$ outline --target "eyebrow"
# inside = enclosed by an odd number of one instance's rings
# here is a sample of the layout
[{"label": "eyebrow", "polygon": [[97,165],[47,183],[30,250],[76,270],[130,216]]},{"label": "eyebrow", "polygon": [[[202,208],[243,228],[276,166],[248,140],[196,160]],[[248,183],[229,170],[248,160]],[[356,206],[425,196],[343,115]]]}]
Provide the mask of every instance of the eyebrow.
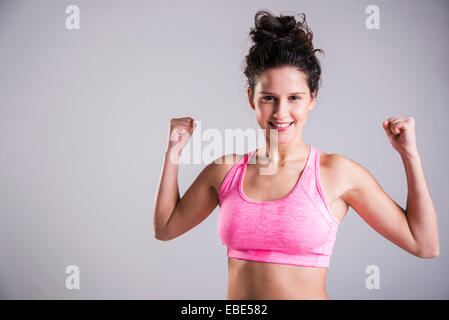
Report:
[{"label": "eyebrow", "polygon": [[[273,95],[275,94],[270,92],[264,91],[258,92],[261,94],[273,94]],[[292,94],[306,94],[306,92],[292,92],[294,93],[289,93]]]}]

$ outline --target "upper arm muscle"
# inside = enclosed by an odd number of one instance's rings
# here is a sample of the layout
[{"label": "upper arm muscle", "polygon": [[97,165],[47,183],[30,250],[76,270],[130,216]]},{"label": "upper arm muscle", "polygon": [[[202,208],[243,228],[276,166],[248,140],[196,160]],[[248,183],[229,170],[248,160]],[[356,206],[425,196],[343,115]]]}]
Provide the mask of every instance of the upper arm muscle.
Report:
[{"label": "upper arm muscle", "polygon": [[165,228],[164,234],[166,239],[173,239],[185,233],[197,225],[210,215],[210,214],[216,207],[218,203],[218,196],[215,188],[213,184],[214,164],[210,163],[204,168],[192,184],[178,202]]},{"label": "upper arm muscle", "polygon": [[359,164],[344,157],[344,169],[350,180],[351,187],[344,193],[343,200],[349,204],[359,215],[363,219],[375,230],[380,234],[398,246],[410,253],[416,255],[416,244],[408,223],[405,210],[398,205],[382,188],[370,172]]}]

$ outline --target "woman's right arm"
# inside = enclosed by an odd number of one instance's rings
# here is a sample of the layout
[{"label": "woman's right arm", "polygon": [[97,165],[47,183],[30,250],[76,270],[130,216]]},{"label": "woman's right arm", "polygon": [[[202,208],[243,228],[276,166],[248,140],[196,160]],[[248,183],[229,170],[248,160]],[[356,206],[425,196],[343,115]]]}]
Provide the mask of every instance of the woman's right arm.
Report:
[{"label": "woman's right arm", "polygon": [[[173,239],[193,228],[206,218],[216,207],[218,203],[218,195],[213,181],[216,164],[212,163],[207,165],[198,176],[181,199],[179,194],[178,179],[178,165],[182,149],[187,143],[196,125],[191,117],[186,118],[172,119],[170,123],[169,137],[172,136],[174,140],[169,140],[169,144],[165,153],[162,171],[156,195],[154,206],[153,220],[155,236],[156,239],[165,241]],[[179,141],[178,135],[182,137],[182,141]]]}]

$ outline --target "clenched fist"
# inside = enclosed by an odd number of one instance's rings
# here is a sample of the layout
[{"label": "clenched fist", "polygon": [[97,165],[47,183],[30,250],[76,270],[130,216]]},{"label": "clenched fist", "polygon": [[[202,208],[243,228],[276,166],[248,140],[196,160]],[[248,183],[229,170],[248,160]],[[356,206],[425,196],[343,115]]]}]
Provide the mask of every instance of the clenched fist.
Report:
[{"label": "clenched fist", "polygon": [[415,125],[415,121],[413,117],[390,117],[382,123],[384,129],[394,149],[398,151],[402,155],[413,155],[418,154],[417,146],[416,142]]},{"label": "clenched fist", "polygon": [[179,153],[180,153],[182,149],[186,146],[192,135],[193,131],[196,127],[196,124],[193,118],[189,117],[184,117],[182,118],[175,118],[171,119],[169,125],[168,146],[167,150],[174,150]]}]

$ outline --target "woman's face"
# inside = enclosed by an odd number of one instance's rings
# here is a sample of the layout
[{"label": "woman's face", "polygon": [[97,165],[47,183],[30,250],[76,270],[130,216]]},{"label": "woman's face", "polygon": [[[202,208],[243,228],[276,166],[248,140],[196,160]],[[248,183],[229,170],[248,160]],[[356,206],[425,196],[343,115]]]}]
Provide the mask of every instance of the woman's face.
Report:
[{"label": "woman's face", "polygon": [[[301,136],[303,128],[307,120],[308,114],[314,107],[316,99],[314,94],[311,98],[309,88],[306,79],[306,74],[294,67],[287,66],[268,69],[259,76],[254,92],[254,100],[251,102],[251,89],[247,88],[248,97],[250,102],[251,108],[256,111],[256,117],[259,124],[262,129],[266,129],[266,135],[270,136],[270,129],[278,130],[278,144],[296,141]],[[293,123],[286,128],[279,128],[272,125],[277,122],[285,122],[288,124]]]}]

